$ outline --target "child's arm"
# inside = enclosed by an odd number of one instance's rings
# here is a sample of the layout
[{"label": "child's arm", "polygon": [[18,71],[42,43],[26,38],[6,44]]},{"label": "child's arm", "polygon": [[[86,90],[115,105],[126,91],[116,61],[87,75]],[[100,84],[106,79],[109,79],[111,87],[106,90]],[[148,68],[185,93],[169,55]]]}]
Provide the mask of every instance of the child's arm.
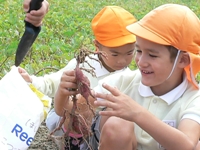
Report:
[{"label": "child's arm", "polygon": [[168,150],[187,150],[191,149],[191,150],[195,148],[199,140],[200,134],[200,125],[196,121],[188,119],[183,119],[179,124],[178,129],[174,128],[163,122],[157,118],[151,113],[147,110],[141,106],[131,98],[128,96],[122,93],[117,89],[105,84],[102,86],[113,94],[104,94],[96,93],[97,98],[105,99],[108,101],[95,101],[95,105],[98,106],[104,106],[112,108],[112,110],[106,111],[102,111],[101,110],[100,115],[109,116],[114,116],[118,117],[134,122],[150,135],[159,143]]},{"label": "child's arm", "polygon": [[[89,97],[88,100],[90,104],[90,108],[88,105],[88,104],[84,98],[79,94],[78,94],[76,82],[75,81],[74,70],[72,71],[65,71],[62,76],[60,84],[54,98],[54,107],[56,114],[62,117],[66,117],[64,124],[65,129],[66,129],[70,128],[68,127],[70,119],[69,119],[72,115],[73,119],[75,117],[71,114],[74,114],[73,109],[73,105],[72,98],[73,100],[73,95],[76,95],[77,103],[77,107],[75,113],[76,115],[74,116],[78,116],[82,123],[80,128],[76,126],[77,124],[78,123],[73,123],[76,125],[74,126],[73,127],[73,131],[80,134],[87,134],[89,133],[84,131],[85,127],[88,128],[90,128],[96,107],[94,107],[94,103],[95,99],[93,97]],[[76,119],[72,121],[76,121],[75,122],[78,120]],[[81,127],[81,131],[79,130]]]},{"label": "child's arm", "polygon": [[69,70],[73,70],[75,68],[76,64],[76,60],[75,59],[71,59],[68,64],[63,68],[58,71],[53,73],[45,74],[44,76],[40,76],[30,75],[29,74],[26,70],[20,67],[18,69],[19,72],[24,79],[26,81],[31,83],[40,91],[46,95],[50,97],[54,97],[60,82],[61,77],[64,71]]},{"label": "child's arm", "polygon": [[[32,10],[31,12],[26,14],[26,16],[25,20],[28,22],[29,22],[35,26],[40,26],[42,23],[42,21],[44,17],[48,11],[49,7],[49,3],[45,0],[42,2],[42,6],[39,10],[35,11],[37,10]],[[29,5],[31,0],[24,0],[23,7],[25,12],[27,12],[29,9]]]},{"label": "child's arm", "polygon": [[[81,114],[85,113],[88,109],[88,105],[86,104],[86,100],[79,94],[78,94],[76,81],[75,78],[74,74],[74,70],[70,70],[72,71],[67,71],[63,72],[59,86],[57,91],[55,95],[54,102],[54,107],[56,112],[59,116],[63,116],[64,110],[66,110],[71,111],[72,107],[72,96],[75,95],[76,95],[77,101],[77,107],[78,107],[77,111]],[[94,104],[95,99],[91,97],[89,97],[89,102],[94,109],[95,109]]]},{"label": "child's arm", "polygon": [[70,100],[69,102],[69,99],[71,95],[75,95],[77,94],[77,90],[73,90],[73,89],[77,89],[76,81],[75,80],[74,72],[73,70],[71,71],[67,71],[63,72],[58,89],[55,95],[54,100],[54,107],[55,111],[59,116],[63,116],[64,111],[65,109],[70,110],[71,110],[72,104]]}]

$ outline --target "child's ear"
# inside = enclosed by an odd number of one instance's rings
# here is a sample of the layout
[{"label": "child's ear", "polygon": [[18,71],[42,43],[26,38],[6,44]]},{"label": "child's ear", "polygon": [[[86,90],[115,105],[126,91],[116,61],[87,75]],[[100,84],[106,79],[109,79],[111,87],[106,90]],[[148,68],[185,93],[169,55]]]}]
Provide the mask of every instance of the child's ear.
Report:
[{"label": "child's ear", "polygon": [[179,65],[180,63],[180,67],[184,68],[190,64],[190,57],[188,53],[186,52],[182,52],[181,55]]},{"label": "child's ear", "polygon": [[95,52],[96,51],[99,51],[100,50],[99,46],[100,48],[100,43],[95,39],[93,42],[96,48]]}]

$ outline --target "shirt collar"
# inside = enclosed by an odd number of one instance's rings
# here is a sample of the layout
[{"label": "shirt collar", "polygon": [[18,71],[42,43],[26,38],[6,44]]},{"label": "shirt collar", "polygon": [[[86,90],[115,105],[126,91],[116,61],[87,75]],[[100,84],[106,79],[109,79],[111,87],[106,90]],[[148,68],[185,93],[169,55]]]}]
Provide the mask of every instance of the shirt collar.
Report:
[{"label": "shirt collar", "polygon": [[[188,79],[187,81],[186,76],[184,72],[183,82],[178,86],[169,92],[163,95],[159,96],[157,97],[159,97],[163,100],[169,105],[171,104],[180,98],[185,91],[188,85]],[[145,97],[156,96],[152,91],[150,87],[144,85],[140,82],[138,90],[141,96]]]},{"label": "shirt collar", "polygon": [[93,60],[92,65],[95,69],[96,76],[97,78],[102,76],[110,74],[119,72],[123,71],[127,69],[129,70],[129,68],[127,67],[123,69],[112,72],[110,72],[102,65],[97,61],[96,60],[99,60],[98,55],[92,55],[92,58],[97,59],[95,60]]}]

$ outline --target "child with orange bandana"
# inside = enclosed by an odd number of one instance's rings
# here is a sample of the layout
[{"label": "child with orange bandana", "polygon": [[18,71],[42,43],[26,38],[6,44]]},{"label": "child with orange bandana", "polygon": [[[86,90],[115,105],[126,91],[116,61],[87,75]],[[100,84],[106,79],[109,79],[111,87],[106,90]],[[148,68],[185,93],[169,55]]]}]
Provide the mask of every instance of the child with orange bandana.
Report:
[{"label": "child with orange bandana", "polygon": [[[112,74],[116,74],[122,72],[130,73],[128,65],[132,62],[134,51],[135,36],[133,34],[126,30],[126,26],[131,24],[137,21],[131,13],[124,9],[118,6],[106,6],[96,14],[91,23],[92,28],[93,32],[95,38],[94,43],[96,50],[106,55],[106,57],[102,57],[100,54],[95,55],[91,54],[90,57],[86,57],[87,63],[80,64],[79,66],[90,70],[92,66],[96,75],[96,77],[89,73],[83,70],[84,75],[89,79],[90,83],[90,87],[93,88],[97,85],[98,81]],[[19,67],[19,71],[24,79],[28,82],[31,82],[38,90],[51,97],[55,95],[56,91],[61,80],[65,80],[65,77],[67,77],[66,71],[73,70],[76,66],[76,58],[70,60],[68,64],[63,68],[57,72],[43,76],[43,77],[30,76],[24,69],[20,68]],[[63,114],[64,108],[62,104],[55,108],[60,110],[57,113],[53,108],[49,113],[46,120],[46,125],[51,133],[58,125]],[[82,135],[73,132],[69,134],[70,136],[70,144],[64,148],[73,150],[78,149],[80,145],[75,141],[82,141]],[[64,127],[53,134],[56,136],[62,136],[65,131]],[[62,141],[57,141],[59,147],[63,147],[65,143]],[[91,117],[88,122],[92,123]],[[89,62],[90,66],[87,64]]]}]

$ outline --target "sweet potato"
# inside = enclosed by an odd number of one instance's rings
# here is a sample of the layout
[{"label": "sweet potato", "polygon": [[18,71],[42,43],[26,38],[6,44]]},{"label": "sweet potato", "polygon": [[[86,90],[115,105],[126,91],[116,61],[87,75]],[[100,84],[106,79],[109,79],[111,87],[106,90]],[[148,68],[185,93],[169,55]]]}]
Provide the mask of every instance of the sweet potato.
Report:
[{"label": "sweet potato", "polygon": [[[77,89],[79,92],[83,97],[85,99],[88,110],[89,111],[94,115],[87,118],[85,118],[79,114],[78,115],[77,106],[77,101],[76,96],[78,95],[72,95],[73,107],[71,111],[72,112],[70,112],[66,110],[65,111],[61,120],[58,127],[49,135],[51,135],[61,128],[65,121],[66,121],[68,127],[66,132],[63,136],[64,138],[68,137],[69,133],[72,131],[74,131],[80,134],[82,134],[83,137],[85,137],[91,134],[91,127],[90,127],[92,122],[91,121],[95,114],[93,109],[88,99],[90,95],[91,96],[94,98],[91,92],[90,86],[90,82],[88,78],[83,74],[82,70],[84,70],[90,73],[94,76],[96,76],[94,71],[95,67],[94,69],[89,63],[88,65],[92,68],[90,69],[80,68],[80,63],[87,63],[85,59],[86,57],[90,57],[90,54],[99,54],[105,57],[106,57],[106,55],[102,53],[98,52],[93,52],[86,49],[80,49],[76,54],[75,52],[75,57],[77,61],[77,64],[75,70],[75,74],[76,82],[78,86],[78,89]],[[93,58],[90,58],[98,61],[101,65],[101,62],[100,61]]]}]

